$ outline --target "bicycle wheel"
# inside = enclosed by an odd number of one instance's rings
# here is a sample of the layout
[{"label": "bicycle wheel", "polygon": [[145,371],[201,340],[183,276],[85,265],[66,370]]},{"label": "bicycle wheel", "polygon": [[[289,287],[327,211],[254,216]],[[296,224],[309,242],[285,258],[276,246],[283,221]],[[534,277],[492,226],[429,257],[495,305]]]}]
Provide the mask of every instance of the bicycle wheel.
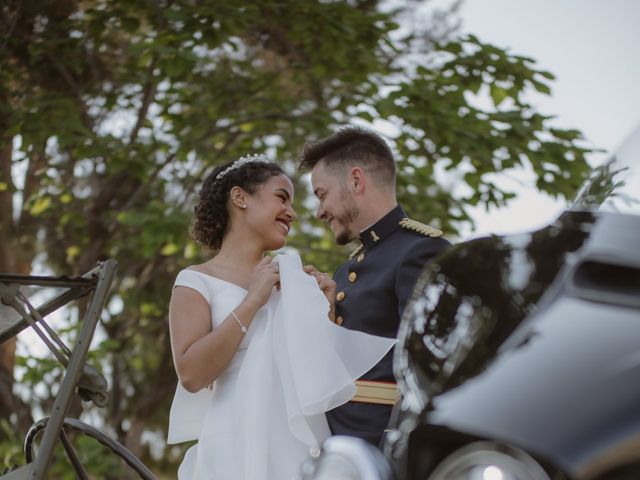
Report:
[{"label": "bicycle wheel", "polygon": [[[153,474],[134,454],[121,444],[101,431],[74,418],[65,418],[60,434],[60,438],[66,458],[67,473],[69,466],[78,479],[89,480],[96,478],[123,478],[134,471],[142,480],[157,480]],[[26,435],[24,447],[26,462],[31,463],[35,457],[35,441],[38,434],[46,428],[49,417],[45,417],[32,425]],[[57,464],[51,467],[62,471],[65,469]],[[98,471],[87,472],[87,468]],[[105,456],[104,449],[109,455]]]}]

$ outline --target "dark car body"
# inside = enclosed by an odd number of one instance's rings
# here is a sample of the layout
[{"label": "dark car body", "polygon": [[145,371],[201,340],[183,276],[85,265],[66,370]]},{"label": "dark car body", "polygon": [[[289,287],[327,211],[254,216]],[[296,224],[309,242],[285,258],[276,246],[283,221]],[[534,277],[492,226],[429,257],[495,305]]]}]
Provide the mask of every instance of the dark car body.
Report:
[{"label": "dark car body", "polygon": [[[566,479],[571,480],[640,479],[640,132],[638,128],[611,161],[596,169],[573,207],[548,226],[531,233],[477,239],[454,246],[423,272],[403,317],[394,358],[394,369],[401,395],[381,448],[395,479],[453,480]],[[355,474],[344,478],[365,478]]]},{"label": "dark car body", "polygon": [[449,463],[477,448],[525,454],[552,478],[588,479],[640,479],[640,216],[637,211],[640,197],[640,132],[636,132],[612,161],[597,169],[573,208],[550,225],[532,233],[479,239],[458,245],[422,274],[401,327],[394,369],[404,397],[383,446],[399,478],[427,478],[450,455]]}]

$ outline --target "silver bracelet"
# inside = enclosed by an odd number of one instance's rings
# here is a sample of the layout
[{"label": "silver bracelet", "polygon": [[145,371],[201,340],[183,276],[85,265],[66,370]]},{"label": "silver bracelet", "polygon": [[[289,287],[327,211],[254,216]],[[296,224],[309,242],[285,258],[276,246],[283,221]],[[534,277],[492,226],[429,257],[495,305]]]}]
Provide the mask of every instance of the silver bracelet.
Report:
[{"label": "silver bracelet", "polygon": [[242,333],[245,334],[247,331],[247,327],[244,326],[239,319],[233,310],[232,309],[231,313],[240,327]]}]

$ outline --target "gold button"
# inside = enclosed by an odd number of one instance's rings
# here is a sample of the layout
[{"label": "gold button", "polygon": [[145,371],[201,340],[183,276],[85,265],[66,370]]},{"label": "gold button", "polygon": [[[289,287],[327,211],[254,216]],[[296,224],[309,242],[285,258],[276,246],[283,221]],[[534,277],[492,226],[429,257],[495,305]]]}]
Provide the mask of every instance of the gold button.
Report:
[{"label": "gold button", "polygon": [[357,278],[357,274],[354,272],[350,272],[349,276],[348,277],[349,281],[353,283],[354,282],[355,282]]},{"label": "gold button", "polygon": [[346,294],[342,291],[337,294],[336,299],[337,301],[341,301],[345,298]]},{"label": "gold button", "polygon": [[338,316],[335,320],[335,323],[339,326],[341,326],[343,322],[343,320],[342,316]]},{"label": "gold button", "polygon": [[360,262],[365,258],[365,257],[364,253],[362,253],[357,256],[357,261]]}]

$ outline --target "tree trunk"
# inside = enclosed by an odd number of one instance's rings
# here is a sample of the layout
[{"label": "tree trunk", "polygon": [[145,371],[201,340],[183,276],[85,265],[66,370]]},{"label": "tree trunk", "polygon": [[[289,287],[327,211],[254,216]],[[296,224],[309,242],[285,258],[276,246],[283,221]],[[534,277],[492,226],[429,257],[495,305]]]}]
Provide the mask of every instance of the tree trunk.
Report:
[{"label": "tree trunk", "polygon": [[[13,214],[13,184],[11,174],[12,139],[0,134],[0,182],[3,186],[0,190],[0,272],[7,272],[24,274],[30,272],[30,261],[27,265],[20,261],[14,251],[18,246],[14,235]],[[26,432],[32,421],[31,412],[29,406],[20,400],[13,392],[16,343],[15,337],[0,344],[0,421],[10,421],[11,414],[16,414],[15,422],[10,422],[14,428],[21,432]],[[0,440],[4,434],[0,429]]]}]

